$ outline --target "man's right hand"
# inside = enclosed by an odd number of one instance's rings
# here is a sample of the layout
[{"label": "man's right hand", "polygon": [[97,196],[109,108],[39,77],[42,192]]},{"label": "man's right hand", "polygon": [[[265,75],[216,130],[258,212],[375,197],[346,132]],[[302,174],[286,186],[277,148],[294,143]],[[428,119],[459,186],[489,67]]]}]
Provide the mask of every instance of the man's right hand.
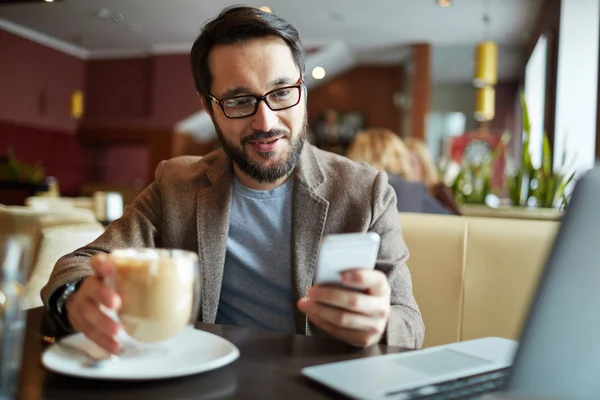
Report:
[{"label": "man's right hand", "polygon": [[115,338],[119,330],[119,324],[104,313],[101,309],[101,305],[109,309],[118,310],[121,305],[121,300],[117,293],[108,287],[104,282],[105,278],[111,276],[114,269],[114,264],[107,255],[99,255],[91,258],[90,262],[95,273],[85,278],[77,289],[66,301],[66,305],[68,319],[74,330],[82,333],[95,343],[113,354],[118,353],[119,345]]}]

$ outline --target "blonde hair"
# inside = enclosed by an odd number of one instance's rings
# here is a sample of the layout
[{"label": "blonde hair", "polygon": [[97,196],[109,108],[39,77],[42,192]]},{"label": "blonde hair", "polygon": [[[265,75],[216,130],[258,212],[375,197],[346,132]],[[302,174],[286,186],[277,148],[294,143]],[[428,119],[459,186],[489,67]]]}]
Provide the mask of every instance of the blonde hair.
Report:
[{"label": "blonde hair", "polygon": [[405,144],[415,156],[420,164],[423,171],[423,183],[429,187],[430,186],[438,184],[440,180],[439,174],[434,162],[431,154],[427,146],[423,140],[418,138],[411,137],[405,139]]},{"label": "blonde hair", "polygon": [[365,162],[380,170],[393,174],[401,175],[406,179],[410,179],[413,175],[410,163],[410,152],[399,136],[390,130],[385,128],[372,128],[356,133],[355,138],[347,149],[346,156],[352,160],[359,162]]}]

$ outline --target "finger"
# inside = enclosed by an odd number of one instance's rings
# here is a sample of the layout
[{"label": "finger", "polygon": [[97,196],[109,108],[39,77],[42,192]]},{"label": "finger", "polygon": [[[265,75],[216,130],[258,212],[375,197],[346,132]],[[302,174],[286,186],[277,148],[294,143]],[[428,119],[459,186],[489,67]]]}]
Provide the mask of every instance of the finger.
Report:
[{"label": "finger", "polygon": [[310,301],[308,297],[303,297],[298,300],[297,305],[299,310],[304,313],[307,313],[309,305],[310,305]]},{"label": "finger", "polygon": [[113,272],[115,267],[114,262],[108,255],[104,254],[98,254],[90,259],[90,263],[96,274],[104,278],[110,276]]},{"label": "finger", "polygon": [[79,305],[83,296],[76,292],[71,296],[67,300],[65,307],[66,307],[68,320],[71,326],[75,331],[80,332],[84,329],[87,324],[79,310]]},{"label": "finger", "polygon": [[121,302],[120,296],[114,291],[107,286],[99,276],[89,276],[83,281],[78,291],[88,299],[94,302],[105,306],[111,309],[116,309],[120,308]]},{"label": "finger", "polygon": [[76,331],[83,333],[89,339],[95,343],[99,346],[113,354],[117,352],[120,346],[114,337],[108,336],[103,334],[94,327],[87,321],[84,318],[81,314],[77,314],[79,315],[74,315],[72,319],[71,319],[73,327],[77,326]]},{"label": "finger", "polygon": [[82,332],[87,338],[111,354],[119,354],[120,345],[114,337],[109,337],[104,335],[98,331],[93,329],[89,329]]},{"label": "finger", "polygon": [[342,274],[342,283],[352,286],[357,286],[365,288],[369,294],[377,296],[389,296],[391,291],[387,277],[383,272],[377,270],[361,269],[353,269],[355,270],[344,271]]},{"label": "finger", "polygon": [[309,319],[315,318],[318,320],[326,322],[337,327],[346,329],[357,330],[373,334],[377,334],[381,332],[385,321],[380,318],[375,318],[351,312],[335,307],[333,307],[316,302],[311,299],[308,303],[307,308],[307,312]]},{"label": "finger", "polygon": [[113,320],[101,311],[96,304],[88,300],[87,300],[80,306],[80,314],[83,327],[82,331],[88,338],[107,350],[113,353],[118,351],[119,345],[115,338],[119,330],[119,324]]},{"label": "finger", "polygon": [[81,305],[80,310],[83,319],[95,329],[106,335],[111,337],[117,335],[119,328],[119,324],[103,312],[94,302],[87,300]]},{"label": "finger", "polygon": [[311,299],[320,303],[343,309],[349,311],[375,317],[387,317],[389,310],[389,301],[383,298],[364,294],[353,291],[345,290],[342,288],[335,288],[319,286],[314,286],[309,290],[308,295]]},{"label": "finger", "polygon": [[94,309],[97,313],[101,313],[97,306],[89,300],[81,297],[79,302],[73,302],[68,312],[69,321],[75,330],[82,333],[91,340],[106,350],[112,353],[116,353],[119,348],[119,344],[114,338],[119,328],[117,324],[109,318],[109,322],[97,315],[91,318],[94,322],[88,320],[89,315],[94,315]]},{"label": "finger", "polygon": [[380,340],[381,336],[380,334],[374,334],[362,331],[344,328],[343,328],[320,319],[317,317],[311,321],[332,336],[345,342],[352,346],[364,348],[376,343]]}]

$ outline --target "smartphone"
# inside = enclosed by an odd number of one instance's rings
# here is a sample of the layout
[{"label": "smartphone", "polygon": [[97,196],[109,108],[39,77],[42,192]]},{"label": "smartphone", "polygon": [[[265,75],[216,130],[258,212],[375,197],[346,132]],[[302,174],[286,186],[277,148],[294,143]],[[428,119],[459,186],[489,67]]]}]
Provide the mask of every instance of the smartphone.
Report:
[{"label": "smartphone", "polygon": [[377,233],[371,232],[364,233],[352,233],[327,235],[321,242],[319,250],[315,279],[315,283],[321,285],[341,286],[350,288],[351,289],[362,290],[365,288],[353,287],[351,288],[341,284],[341,272],[351,269],[363,268],[374,269],[376,262],[380,244],[380,237]]}]

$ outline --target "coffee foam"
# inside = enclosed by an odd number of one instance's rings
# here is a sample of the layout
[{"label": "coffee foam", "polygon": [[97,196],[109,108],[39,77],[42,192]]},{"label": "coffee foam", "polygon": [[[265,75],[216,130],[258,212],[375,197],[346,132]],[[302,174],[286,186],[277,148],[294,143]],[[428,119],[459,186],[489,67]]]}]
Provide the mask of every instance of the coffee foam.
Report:
[{"label": "coffee foam", "polygon": [[121,322],[127,334],[137,340],[149,342],[165,340],[181,331],[191,321],[194,302],[195,275],[197,264],[192,257],[184,257],[170,258],[163,254],[155,253],[156,257],[132,257],[128,254],[115,254],[114,260],[116,265],[114,282],[116,291],[121,297],[122,305],[118,313]]}]

